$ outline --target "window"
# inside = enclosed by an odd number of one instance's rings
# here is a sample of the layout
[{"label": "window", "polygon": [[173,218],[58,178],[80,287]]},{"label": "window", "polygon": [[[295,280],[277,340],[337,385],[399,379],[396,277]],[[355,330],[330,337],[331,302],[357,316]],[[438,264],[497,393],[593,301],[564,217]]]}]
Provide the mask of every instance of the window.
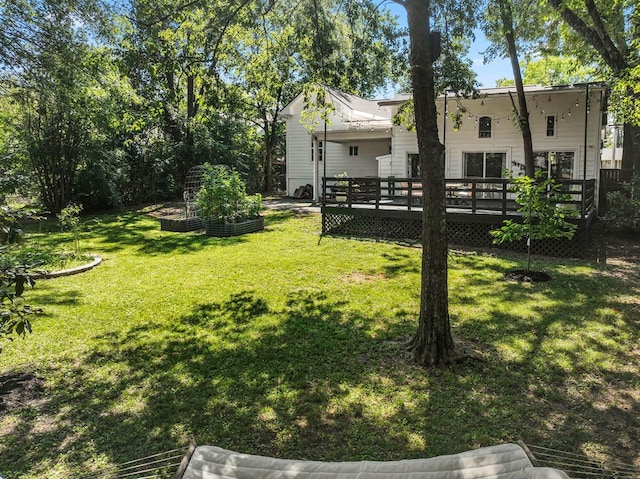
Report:
[{"label": "window", "polygon": [[572,179],[573,175],[573,169],[575,153],[573,152],[535,152],[534,155],[536,169],[546,172],[547,177],[558,179]]},{"label": "window", "polygon": [[[316,139],[317,143],[318,153],[318,157],[319,161],[323,161],[323,142],[321,141],[317,141]],[[314,140],[312,140],[311,145],[311,161],[313,162],[315,159],[315,147]]]},{"label": "window", "polygon": [[421,178],[421,167],[419,154],[408,154],[408,169],[409,169],[408,173],[410,178]]},{"label": "window", "polygon": [[554,115],[547,115],[546,120],[546,136],[549,137],[555,137],[556,135],[556,116]]},{"label": "window", "polygon": [[501,178],[503,170],[505,169],[506,157],[506,153],[490,153],[485,152],[481,153],[465,153],[465,177],[488,178]]},{"label": "window", "polygon": [[358,156],[359,152],[359,150],[358,146],[350,146],[349,149],[349,156]]},{"label": "window", "polygon": [[318,141],[318,159],[321,163],[323,160],[323,141]]},{"label": "window", "polygon": [[479,138],[491,138],[492,134],[492,118],[484,116],[479,119]]}]

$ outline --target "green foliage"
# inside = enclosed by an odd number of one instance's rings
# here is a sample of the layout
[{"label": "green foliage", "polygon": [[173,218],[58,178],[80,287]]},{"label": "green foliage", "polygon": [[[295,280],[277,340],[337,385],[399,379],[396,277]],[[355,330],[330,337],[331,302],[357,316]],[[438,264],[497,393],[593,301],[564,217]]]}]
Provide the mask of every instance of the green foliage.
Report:
[{"label": "green foliage", "polygon": [[523,80],[525,84],[550,86],[555,85],[569,85],[594,81],[597,74],[596,69],[591,65],[585,65],[585,62],[573,56],[566,56],[548,55],[541,58],[529,61],[523,64],[524,71]]},{"label": "green foliage", "polygon": [[[7,340],[12,341],[16,336],[24,338],[26,334],[32,332],[30,317],[42,311],[38,308],[34,308],[24,303],[22,295],[26,286],[34,286],[35,282],[30,276],[27,268],[23,267],[0,267],[0,340]],[[0,258],[2,257],[5,246],[0,246]],[[0,352],[2,352],[2,343],[0,343]]]},{"label": "green foliage", "polygon": [[223,165],[212,165],[205,163],[204,181],[201,189],[196,195],[195,201],[198,207],[198,215],[208,221],[223,223],[236,223],[259,215],[262,205],[262,199],[261,194],[247,195],[245,185],[237,171]]},{"label": "green foliage", "polygon": [[415,105],[413,100],[409,100],[401,105],[398,109],[397,113],[392,117],[392,123],[397,126],[402,126],[409,131],[416,132],[415,117]]},{"label": "green foliage", "polygon": [[630,182],[624,184],[623,191],[611,192],[607,194],[607,211],[603,218],[606,223],[607,227],[615,231],[625,231],[640,232],[640,176],[633,176]]},{"label": "green foliage", "polygon": [[0,206],[0,245],[9,245],[19,243],[23,238],[23,228],[21,224],[22,220],[41,220],[42,218],[36,209],[25,207],[14,207],[4,204]]},{"label": "green foliage", "polygon": [[75,253],[79,252],[80,233],[81,225],[80,214],[82,210],[82,205],[70,203],[57,215],[62,231],[70,231],[74,234]]},{"label": "green foliage", "polygon": [[[635,125],[640,125],[640,64],[627,68],[613,82],[613,86],[611,92],[612,113],[616,116],[617,121],[628,123]],[[640,38],[636,41],[640,44]]]},{"label": "green foliage", "polygon": [[331,125],[330,115],[335,111],[335,106],[327,97],[329,93],[324,85],[314,84],[305,84],[303,90],[304,108],[300,116],[300,121],[310,133],[314,132],[321,122],[326,122],[327,125]]},{"label": "green foliage", "polygon": [[574,223],[567,222],[567,218],[575,215],[575,211],[570,210],[562,206],[561,202],[570,199],[569,195],[561,193],[561,186],[551,178],[543,178],[544,172],[537,171],[534,178],[526,176],[513,177],[510,172],[506,172],[512,184],[510,191],[516,193],[516,202],[519,206],[518,211],[522,216],[522,220],[505,220],[501,228],[491,231],[494,244],[501,244],[505,242],[515,242],[526,239],[529,253],[528,258],[527,270],[530,270],[530,261],[531,241],[552,238],[572,238],[577,227]]},{"label": "green foliage", "polygon": [[[23,231],[19,221],[30,218],[38,218],[35,210],[22,208],[16,209],[3,204],[0,208],[0,340],[13,340],[14,336],[22,337],[31,332],[30,317],[40,311],[24,303],[21,297],[26,286],[33,286],[36,282],[31,278],[29,270],[33,265],[22,265],[12,261],[9,254],[13,246],[23,239]],[[2,348],[0,343],[0,353]]]}]

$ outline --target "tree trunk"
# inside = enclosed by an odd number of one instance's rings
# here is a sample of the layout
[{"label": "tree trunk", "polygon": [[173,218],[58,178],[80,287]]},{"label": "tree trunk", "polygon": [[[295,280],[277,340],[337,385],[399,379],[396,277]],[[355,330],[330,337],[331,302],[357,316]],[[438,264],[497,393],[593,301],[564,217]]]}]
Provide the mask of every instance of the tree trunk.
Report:
[{"label": "tree trunk", "polygon": [[265,148],[264,157],[264,182],[263,189],[265,193],[271,193],[273,190],[273,158],[276,147],[275,142],[275,132],[276,124],[268,120],[266,113],[263,115],[264,129],[264,144]]},{"label": "tree trunk", "polygon": [[444,176],[444,146],[439,142],[431,50],[429,0],[406,0],[403,4],[407,10],[411,49],[412,86],[414,99],[416,128],[421,168],[423,211],[421,296],[419,326],[409,346],[414,361],[425,366],[449,365],[458,359],[451,334],[448,310],[447,256],[448,254]]},{"label": "tree trunk", "polygon": [[633,169],[634,159],[633,143],[632,139],[631,130],[631,124],[625,123],[623,126],[623,154],[621,164],[621,169]]},{"label": "tree trunk", "polygon": [[520,67],[513,29],[513,18],[510,0],[501,0],[500,3],[501,16],[512,69],[517,92],[518,102],[518,124],[522,134],[524,155],[525,174],[531,178],[535,177],[535,165],[534,161],[532,137],[529,119],[529,115]]}]

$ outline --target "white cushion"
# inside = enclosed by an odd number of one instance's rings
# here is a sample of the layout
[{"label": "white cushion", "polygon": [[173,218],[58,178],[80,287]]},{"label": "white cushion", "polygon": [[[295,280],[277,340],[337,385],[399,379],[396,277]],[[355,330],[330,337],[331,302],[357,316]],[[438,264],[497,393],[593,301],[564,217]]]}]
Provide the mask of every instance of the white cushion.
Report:
[{"label": "white cushion", "polygon": [[523,449],[515,444],[504,444],[456,454],[431,458],[394,461],[329,462],[289,460],[239,453],[212,446],[200,446],[196,448],[182,479],[381,479],[385,477],[396,479],[482,479],[486,478],[507,479],[568,479],[566,475],[560,471],[546,468],[534,468]]}]

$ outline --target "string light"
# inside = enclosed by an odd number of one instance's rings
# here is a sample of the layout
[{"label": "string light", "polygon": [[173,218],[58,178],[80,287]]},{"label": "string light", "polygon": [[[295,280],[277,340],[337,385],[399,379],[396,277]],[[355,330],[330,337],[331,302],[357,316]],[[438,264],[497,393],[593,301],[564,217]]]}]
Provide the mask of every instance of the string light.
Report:
[{"label": "string light", "polygon": [[[563,111],[557,114],[554,114],[556,123],[559,117],[560,121],[565,121],[565,116],[572,116],[574,106],[579,107],[581,98],[585,97],[586,106],[588,115],[590,112],[590,104],[592,100],[590,94],[590,98],[586,98],[586,94],[584,91],[579,93],[575,99],[575,103],[572,102],[570,107]],[[456,112],[461,112],[467,115],[469,120],[474,119],[477,124],[479,119],[486,115],[478,115],[473,113],[462,103],[460,98],[456,98]],[[539,111],[541,116],[547,115],[547,107],[543,108],[540,103],[544,97],[543,95],[531,95],[529,99],[532,106]],[[503,120],[511,121],[511,115],[492,118],[498,125],[502,119]],[[547,95],[547,102],[552,102],[551,95]],[[484,106],[484,100],[481,100],[480,106]],[[600,102],[599,98],[596,97],[596,101]]]}]

